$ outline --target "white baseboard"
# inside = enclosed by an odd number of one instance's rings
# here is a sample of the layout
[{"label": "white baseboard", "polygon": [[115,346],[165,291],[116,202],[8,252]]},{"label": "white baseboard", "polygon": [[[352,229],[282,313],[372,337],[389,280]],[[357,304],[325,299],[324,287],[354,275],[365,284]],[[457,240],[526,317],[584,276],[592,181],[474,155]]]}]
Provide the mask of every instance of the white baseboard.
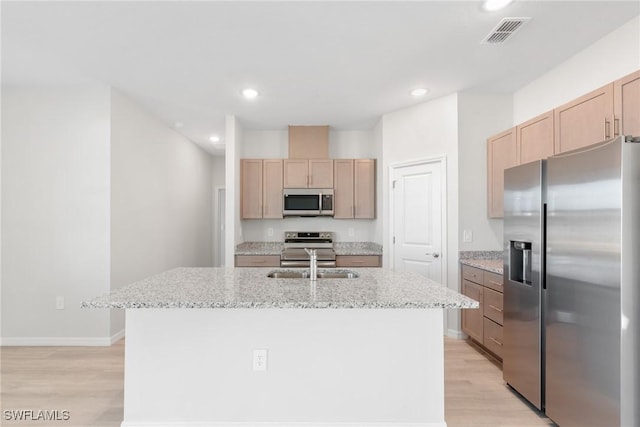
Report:
[{"label": "white baseboard", "polygon": [[467,335],[463,332],[459,330],[452,329],[448,329],[446,335],[447,336],[451,338],[460,340],[465,339],[466,339]]},{"label": "white baseboard", "polygon": [[328,422],[324,423],[316,422],[219,422],[131,422],[123,421],[120,427],[447,427],[446,422],[424,423],[359,423],[355,422],[343,423]]},{"label": "white baseboard", "polygon": [[124,329],[109,337],[1,337],[0,342],[0,346],[109,346],[123,338],[126,334]]}]

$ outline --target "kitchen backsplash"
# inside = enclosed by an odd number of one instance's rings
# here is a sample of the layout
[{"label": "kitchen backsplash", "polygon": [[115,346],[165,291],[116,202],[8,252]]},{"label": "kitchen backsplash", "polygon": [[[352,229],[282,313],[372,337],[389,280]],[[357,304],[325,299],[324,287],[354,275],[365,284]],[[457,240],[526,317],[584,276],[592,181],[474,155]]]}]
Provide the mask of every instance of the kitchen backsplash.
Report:
[{"label": "kitchen backsplash", "polygon": [[[334,232],[334,240],[338,242],[357,242],[368,241],[382,243],[382,236],[376,236],[377,232],[376,228],[377,224],[377,220],[338,220],[331,218],[326,218],[316,217],[312,218],[290,217],[289,218],[270,220],[247,220],[241,221],[242,233],[242,240],[246,242],[279,241],[284,241],[284,231],[330,231]],[[269,234],[271,228],[273,235]]]}]

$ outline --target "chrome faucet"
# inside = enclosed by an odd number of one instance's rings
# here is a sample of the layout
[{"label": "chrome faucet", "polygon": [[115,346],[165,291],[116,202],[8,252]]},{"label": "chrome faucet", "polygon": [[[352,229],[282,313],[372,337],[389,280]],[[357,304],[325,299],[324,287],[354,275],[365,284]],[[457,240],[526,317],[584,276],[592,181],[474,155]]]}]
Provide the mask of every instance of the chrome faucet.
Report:
[{"label": "chrome faucet", "polygon": [[310,272],[309,276],[311,281],[316,281],[317,279],[317,256],[316,249],[309,249],[305,248],[305,250],[309,256],[310,260]]}]

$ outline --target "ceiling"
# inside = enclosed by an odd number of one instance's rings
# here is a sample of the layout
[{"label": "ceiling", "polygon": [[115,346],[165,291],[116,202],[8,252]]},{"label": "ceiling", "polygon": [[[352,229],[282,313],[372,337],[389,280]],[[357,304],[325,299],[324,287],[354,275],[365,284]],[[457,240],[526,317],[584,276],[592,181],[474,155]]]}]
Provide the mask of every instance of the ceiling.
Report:
[{"label": "ceiling", "polygon": [[[511,93],[638,15],[640,4],[637,0],[615,1],[516,1],[499,12],[484,12],[479,1],[449,1],[313,1],[255,2],[239,1],[21,2],[1,1],[2,85],[81,85],[107,84],[129,96],[170,126],[182,122],[177,131],[214,154],[218,152],[208,139],[211,134],[224,135],[225,115],[235,115],[246,129],[284,130],[288,124],[327,124],[338,130],[370,130],[383,114],[462,90]],[[503,17],[528,17],[533,18],[503,44],[491,45],[480,43]],[[241,90],[250,85],[261,93],[252,102],[242,98]],[[410,96],[408,91],[419,86],[428,87],[429,93],[418,100]]]}]

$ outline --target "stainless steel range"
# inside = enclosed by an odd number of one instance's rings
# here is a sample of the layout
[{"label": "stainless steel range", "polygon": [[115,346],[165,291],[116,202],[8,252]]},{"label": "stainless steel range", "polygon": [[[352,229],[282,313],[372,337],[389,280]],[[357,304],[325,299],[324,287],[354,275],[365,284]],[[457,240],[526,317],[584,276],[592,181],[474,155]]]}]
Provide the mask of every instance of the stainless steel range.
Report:
[{"label": "stainless steel range", "polygon": [[285,233],[284,248],[281,255],[281,267],[291,267],[308,268],[310,264],[309,260],[309,256],[304,249],[316,249],[317,257],[317,266],[320,268],[336,268],[336,256],[333,247],[333,232],[295,232],[289,231]]}]

